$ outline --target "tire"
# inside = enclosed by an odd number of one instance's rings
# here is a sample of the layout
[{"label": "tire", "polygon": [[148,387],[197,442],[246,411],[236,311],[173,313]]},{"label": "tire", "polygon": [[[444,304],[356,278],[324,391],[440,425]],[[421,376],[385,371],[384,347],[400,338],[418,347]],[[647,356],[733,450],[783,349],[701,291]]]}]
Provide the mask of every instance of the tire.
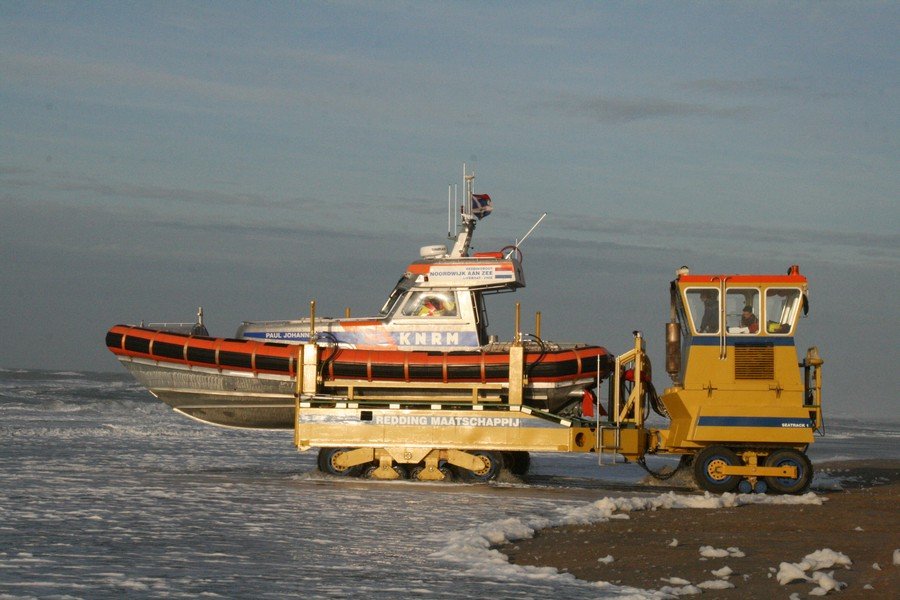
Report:
[{"label": "tire", "polygon": [[813,469],[808,457],[803,453],[790,449],[775,451],[766,458],[765,466],[772,467],[796,466],[798,474],[797,479],[781,477],[765,477],[764,479],[770,490],[779,494],[801,494],[808,489],[812,481]]},{"label": "tire", "polygon": [[519,476],[525,475],[528,473],[530,466],[530,454],[525,451],[514,451],[503,454],[506,468],[513,474]]},{"label": "tire", "polygon": [[355,466],[347,468],[340,468],[334,462],[336,458],[342,454],[351,450],[351,448],[322,448],[319,452],[317,462],[319,470],[324,473],[337,476],[357,476],[364,470],[362,465]]},{"label": "tire", "polygon": [[740,461],[734,452],[722,446],[711,446],[700,452],[693,461],[693,471],[695,480],[700,488],[713,493],[721,493],[730,492],[736,489],[742,477],[735,475],[720,475],[715,472],[716,466],[739,466]]},{"label": "tire", "polygon": [[459,469],[461,478],[473,482],[487,482],[497,478],[503,466],[503,456],[501,452],[485,451],[471,451],[472,454],[481,458],[484,463],[484,467],[475,471],[471,471],[467,469]]}]

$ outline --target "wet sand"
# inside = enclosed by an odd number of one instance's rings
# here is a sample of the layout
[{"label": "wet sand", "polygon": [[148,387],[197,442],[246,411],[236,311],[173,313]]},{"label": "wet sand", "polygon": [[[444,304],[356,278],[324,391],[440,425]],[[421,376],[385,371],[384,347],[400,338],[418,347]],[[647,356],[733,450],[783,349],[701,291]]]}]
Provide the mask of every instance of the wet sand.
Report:
[{"label": "wet sand", "polygon": [[[845,589],[828,593],[843,598],[900,598],[900,566],[893,565],[893,552],[900,547],[900,460],[832,462],[816,467],[817,472],[841,481],[842,491],[816,492],[825,499],[821,505],[748,505],[719,509],[668,509],[632,512],[629,519],[616,519],[592,525],[569,526],[539,531],[535,537],[499,547],[512,563],[553,567],[587,581],[602,581],[654,591],[671,584],[663,579],[678,577],[695,585],[718,578],[710,572],[727,566],[734,572],[727,579],[735,588],[703,590],[703,598],[786,598],[794,593],[806,598],[817,584],[800,581],[781,586],[775,578],[781,562],[797,563],[814,551],[827,548],[845,554],[854,562],[850,568],[834,567],[834,579],[847,584]],[[737,548],[744,557],[702,558],[700,546],[712,546],[718,549]],[[610,555],[613,562],[600,561]]]}]

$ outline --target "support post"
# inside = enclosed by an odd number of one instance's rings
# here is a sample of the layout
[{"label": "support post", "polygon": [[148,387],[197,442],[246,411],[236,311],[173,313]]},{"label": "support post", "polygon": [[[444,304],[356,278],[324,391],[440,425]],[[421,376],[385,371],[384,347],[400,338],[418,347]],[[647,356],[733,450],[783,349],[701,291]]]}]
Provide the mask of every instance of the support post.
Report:
[{"label": "support post", "polygon": [[302,376],[300,379],[300,395],[309,396],[315,395],[318,391],[318,346],[314,343],[306,343],[302,345]]},{"label": "support post", "polygon": [[300,366],[302,362],[302,348],[298,348],[295,366],[295,389],[294,391],[295,405],[293,425],[294,433],[294,446],[298,448],[300,444],[299,435],[299,426],[300,396],[302,388],[301,370]]},{"label": "support post", "polygon": [[524,347],[521,342],[520,320],[521,310],[520,303],[515,303],[515,325],[514,340],[509,351],[509,393],[508,400],[510,405],[523,405],[524,387],[526,384],[524,369]]},{"label": "support post", "polygon": [[521,307],[519,302],[516,302],[515,305],[514,328],[514,337],[513,341],[514,345],[521,345],[521,329],[520,325],[521,311]]}]

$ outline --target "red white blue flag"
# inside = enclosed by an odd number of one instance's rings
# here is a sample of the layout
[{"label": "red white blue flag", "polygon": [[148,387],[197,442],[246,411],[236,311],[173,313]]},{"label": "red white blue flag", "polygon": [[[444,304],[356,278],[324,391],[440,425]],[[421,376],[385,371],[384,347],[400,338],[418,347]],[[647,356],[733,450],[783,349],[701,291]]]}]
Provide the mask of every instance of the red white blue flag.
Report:
[{"label": "red white blue flag", "polygon": [[478,218],[479,220],[489,215],[492,211],[492,202],[490,196],[487,194],[472,194],[472,214]]}]

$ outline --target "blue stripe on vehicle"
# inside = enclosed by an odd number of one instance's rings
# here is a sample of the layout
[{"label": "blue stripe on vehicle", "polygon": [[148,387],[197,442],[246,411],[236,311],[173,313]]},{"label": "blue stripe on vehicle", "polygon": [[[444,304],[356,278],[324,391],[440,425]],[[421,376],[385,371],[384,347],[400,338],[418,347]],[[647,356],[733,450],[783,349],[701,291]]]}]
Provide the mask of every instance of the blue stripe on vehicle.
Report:
[{"label": "blue stripe on vehicle", "polygon": [[[393,331],[388,333],[398,348],[433,347],[445,347],[451,350],[458,347],[478,347],[478,338],[476,332],[450,331]],[[380,345],[390,347],[381,341],[382,331],[371,332],[367,331],[336,331],[320,333],[318,337],[337,343],[372,346]],[[308,332],[293,331],[245,331],[242,337],[266,341],[303,343],[308,341],[309,336]]]},{"label": "blue stripe on vehicle", "polygon": [[698,419],[697,425],[701,427],[755,427],[788,428],[796,429],[803,428],[814,428],[813,420],[806,418],[766,417],[710,416],[705,416]]}]

